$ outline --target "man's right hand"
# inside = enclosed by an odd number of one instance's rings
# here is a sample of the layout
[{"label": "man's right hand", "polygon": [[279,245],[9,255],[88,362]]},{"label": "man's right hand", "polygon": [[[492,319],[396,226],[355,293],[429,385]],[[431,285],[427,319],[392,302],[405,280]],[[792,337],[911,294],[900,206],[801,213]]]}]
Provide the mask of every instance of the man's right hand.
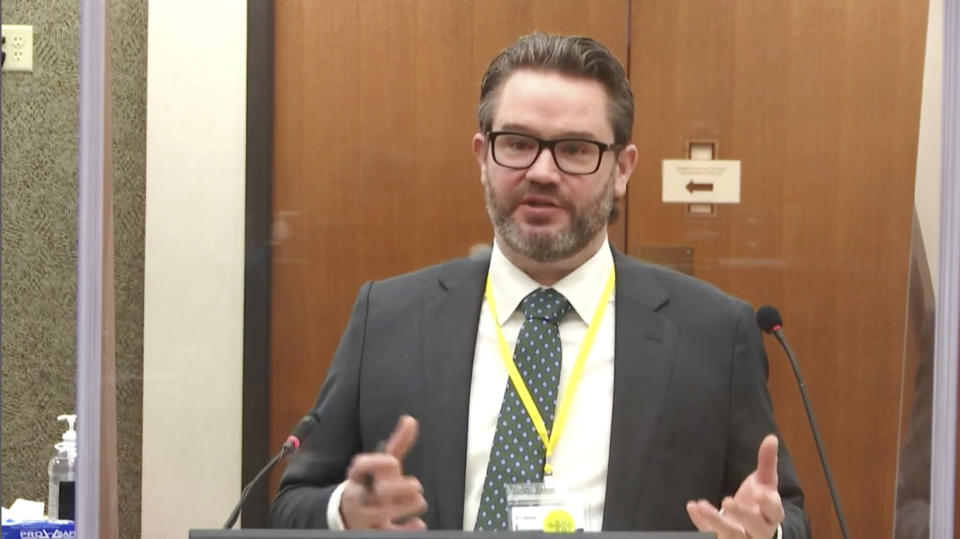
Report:
[{"label": "man's right hand", "polygon": [[368,529],[421,530],[427,528],[420,516],[426,511],[427,505],[420,482],[415,477],[403,475],[401,461],[416,441],[419,423],[413,417],[405,415],[400,418],[394,431],[386,442],[384,452],[359,454],[355,457],[347,475],[347,482],[340,501],[340,513],[346,528],[351,530]]}]

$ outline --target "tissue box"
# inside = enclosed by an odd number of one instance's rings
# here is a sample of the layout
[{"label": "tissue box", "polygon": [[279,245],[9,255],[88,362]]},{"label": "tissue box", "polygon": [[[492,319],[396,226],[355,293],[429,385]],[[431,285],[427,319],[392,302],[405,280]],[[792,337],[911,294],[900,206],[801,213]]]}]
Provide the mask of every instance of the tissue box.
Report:
[{"label": "tissue box", "polygon": [[76,538],[74,521],[62,521],[7,521],[2,523],[2,539],[30,539],[63,538]]}]

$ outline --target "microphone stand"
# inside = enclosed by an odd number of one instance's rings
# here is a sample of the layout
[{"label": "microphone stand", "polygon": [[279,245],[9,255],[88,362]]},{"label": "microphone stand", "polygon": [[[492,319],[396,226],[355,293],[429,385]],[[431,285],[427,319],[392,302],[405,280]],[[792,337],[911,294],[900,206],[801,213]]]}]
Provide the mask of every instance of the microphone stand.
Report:
[{"label": "microphone stand", "polygon": [[286,456],[294,450],[291,446],[284,445],[281,449],[258,473],[247,485],[242,491],[240,499],[228,517],[228,518],[222,529],[232,529],[236,522],[240,514],[243,505],[252,491],[252,487],[256,484]]},{"label": "microphone stand", "polygon": [[252,491],[252,487],[259,483],[267,473],[271,470],[285,457],[300,448],[301,443],[320,421],[319,417],[315,412],[310,412],[300,420],[291,434],[283,444],[279,453],[270,460],[242,490],[240,500],[233,509],[222,529],[231,529],[239,516],[243,505]]},{"label": "microphone stand", "polygon": [[843,538],[847,539],[849,536],[830,470],[826,460],[826,457],[806,391],[804,382],[791,350],[778,326],[770,332],[778,341],[784,350],[790,363],[799,387],[803,404],[810,424],[819,458],[821,462]]}]

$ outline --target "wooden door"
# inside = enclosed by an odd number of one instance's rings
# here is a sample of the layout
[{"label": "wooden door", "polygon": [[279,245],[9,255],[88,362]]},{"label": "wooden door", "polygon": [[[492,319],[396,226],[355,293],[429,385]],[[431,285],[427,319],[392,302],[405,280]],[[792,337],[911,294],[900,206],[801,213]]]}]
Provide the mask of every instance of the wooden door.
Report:
[{"label": "wooden door", "polygon": [[[274,181],[274,237],[271,328],[271,440],[281,440],[314,401],[361,284],[367,280],[382,278],[468,254],[471,246],[492,241],[492,230],[485,212],[479,174],[469,143],[477,127],[475,112],[481,78],[491,58],[521,35],[534,31],[587,34],[605,42],[626,65],[627,7],[626,0],[494,0],[352,0],[281,0],[276,2]],[[623,221],[610,232],[622,248]]]},{"label": "wooden door", "polygon": [[[927,3],[890,0],[838,0],[787,2],[632,1],[630,74],[637,105],[636,140],[641,156],[628,193],[628,252],[654,245],[692,248],[695,275],[757,305],[772,302],[783,312],[786,330],[803,371],[853,537],[891,537],[909,252]],[[715,218],[690,217],[681,206],[661,203],[660,160],[684,157],[687,141],[715,141],[719,158],[742,160],[741,204],[719,207]],[[840,537],[838,528],[791,369],[772,338],[767,343],[771,366],[770,385],[778,421],[796,462],[816,537]]]},{"label": "wooden door", "polygon": [[[605,0],[601,1],[277,0],[276,5],[274,212],[271,354],[271,439],[282,439],[314,400],[361,283],[466,254],[473,244],[488,243],[493,235],[484,211],[477,169],[469,148],[480,77],[496,52],[530,30],[588,34],[607,44],[627,66],[638,106],[634,133],[641,157],[625,202],[625,218],[611,234],[630,254],[692,252],[692,273],[750,302],[778,304],[806,377],[853,535],[861,538],[891,535],[909,242],[926,5],[892,0],[821,0],[800,2]],[[720,207],[715,217],[690,218],[681,207],[660,203],[660,159],[683,157],[689,141],[714,141],[718,157],[743,161],[742,204]],[[837,537],[839,533],[789,365],[770,341],[771,388],[780,425],[797,463],[816,537]]]}]

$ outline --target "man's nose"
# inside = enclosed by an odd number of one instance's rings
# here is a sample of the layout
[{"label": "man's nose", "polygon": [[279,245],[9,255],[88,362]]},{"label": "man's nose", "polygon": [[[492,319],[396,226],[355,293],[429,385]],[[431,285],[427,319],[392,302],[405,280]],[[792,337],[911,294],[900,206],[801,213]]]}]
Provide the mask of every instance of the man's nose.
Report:
[{"label": "man's nose", "polygon": [[547,148],[543,149],[531,165],[528,170],[527,176],[532,179],[547,181],[555,181],[559,179],[560,171],[557,166],[551,149]]}]

